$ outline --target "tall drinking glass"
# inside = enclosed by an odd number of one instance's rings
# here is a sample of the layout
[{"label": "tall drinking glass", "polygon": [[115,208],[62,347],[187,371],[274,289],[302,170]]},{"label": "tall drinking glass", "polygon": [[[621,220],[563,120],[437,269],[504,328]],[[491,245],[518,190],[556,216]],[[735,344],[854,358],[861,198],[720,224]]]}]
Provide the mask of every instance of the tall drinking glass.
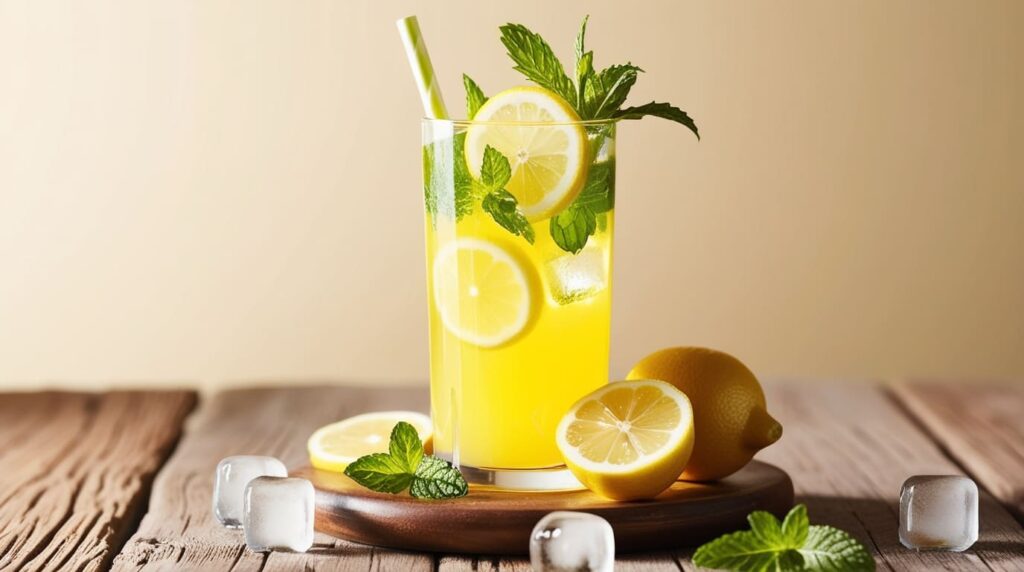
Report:
[{"label": "tall drinking glass", "polygon": [[[469,481],[513,489],[577,488],[578,484],[564,468],[554,435],[560,419],[575,401],[608,381],[612,245],[614,224],[615,122],[591,121],[568,124],[458,121],[427,119],[422,123],[430,345],[431,397],[435,453],[458,464]],[[576,184],[562,195],[551,180],[565,175],[566,157],[539,157],[537,141],[550,141],[555,148],[564,137],[585,133],[575,168]],[[473,148],[473,129],[489,129],[489,139],[509,164],[511,177],[503,176],[500,162]],[[515,142],[534,141],[532,158]]]}]

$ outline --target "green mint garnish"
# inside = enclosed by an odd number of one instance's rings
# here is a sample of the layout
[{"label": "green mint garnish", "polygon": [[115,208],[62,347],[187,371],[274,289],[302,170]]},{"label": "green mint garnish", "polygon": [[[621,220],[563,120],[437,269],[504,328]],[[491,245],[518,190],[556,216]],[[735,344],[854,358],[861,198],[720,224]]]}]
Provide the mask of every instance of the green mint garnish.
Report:
[{"label": "green mint garnish", "polygon": [[865,547],[847,533],[829,526],[809,525],[806,508],[802,503],[792,509],[781,524],[775,516],[763,511],[756,511],[747,516],[751,530],[728,534],[699,547],[692,558],[695,566],[725,570],[771,570],[781,572],[798,571],[863,572],[876,570],[874,560]]},{"label": "green mint garnish", "polygon": [[585,49],[585,38],[589,16],[583,19],[574,44],[575,64],[573,79],[569,77],[548,43],[539,35],[520,24],[510,23],[500,27],[502,41],[515,65],[514,69],[522,73],[529,80],[556,93],[569,103],[583,120],[612,119],[640,119],[646,116],[658,117],[677,122],[687,127],[699,138],[699,133],[695,122],[683,111],[667,103],[653,102],[635,107],[621,108],[642,69],[629,63],[622,65],[613,65],[598,72],[594,68],[593,52]]},{"label": "green mint garnish", "polygon": [[472,212],[475,195],[475,184],[466,164],[464,153],[466,133],[458,133],[453,139],[440,141],[423,146],[424,160],[424,182],[425,204],[432,221],[439,215],[459,220]]},{"label": "green mint garnish", "polygon": [[452,498],[464,496],[468,493],[468,486],[458,469],[446,461],[432,456],[427,456],[419,466],[411,483],[410,494],[416,498],[434,499],[443,498]]},{"label": "green mint garnish", "polygon": [[605,229],[607,222],[606,213],[614,207],[614,196],[611,185],[614,178],[614,162],[609,161],[595,164],[591,167],[584,189],[569,207],[550,219],[549,230],[554,242],[563,250],[575,254],[582,250],[591,236],[599,229]]},{"label": "green mint garnish", "polygon": [[531,31],[522,25],[510,23],[500,27],[501,41],[505,46],[508,54],[515,64],[514,69],[520,72],[533,82],[557,94],[575,107],[577,103],[576,87],[566,74],[562,65],[547,42],[538,34]]},{"label": "green mint garnish", "polygon": [[346,467],[344,473],[359,484],[374,491],[397,494],[408,488],[412,497],[430,499],[452,498],[466,495],[469,487],[459,471],[446,461],[432,456],[425,456],[423,446],[415,429],[407,422],[398,422],[390,434],[389,453],[375,453],[361,457]]},{"label": "green mint garnish", "polygon": [[534,243],[535,233],[530,223],[524,215],[519,211],[517,199],[504,188],[511,178],[511,168],[508,159],[498,151],[488,145],[486,146],[480,174],[480,182],[484,187],[486,193],[483,198],[481,204],[482,209],[490,215],[495,222],[513,234],[525,238],[530,244]]},{"label": "green mint garnish", "polygon": [[476,114],[480,107],[486,102],[487,98],[480,87],[467,75],[463,73],[463,81],[466,93],[467,105],[467,118],[472,119]]}]

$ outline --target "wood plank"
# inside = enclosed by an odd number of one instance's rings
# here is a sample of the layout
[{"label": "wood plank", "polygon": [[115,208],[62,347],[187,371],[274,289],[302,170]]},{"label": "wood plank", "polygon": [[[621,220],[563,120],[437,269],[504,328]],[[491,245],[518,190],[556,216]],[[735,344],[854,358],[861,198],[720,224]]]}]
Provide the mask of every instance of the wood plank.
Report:
[{"label": "wood plank", "polygon": [[429,404],[424,387],[376,389],[336,387],[276,388],[234,390],[218,394],[202,405],[187,429],[179,446],[155,481],[149,509],[139,528],[113,563],[113,570],[260,570],[264,571],[309,570],[339,571],[391,570],[432,571],[435,559],[430,555],[395,552],[347,542],[317,533],[313,549],[307,554],[274,553],[267,555],[253,553],[245,549],[241,531],[222,528],[211,514],[212,481],[216,464],[223,457],[236,454],[274,455],[293,468],[307,464],[305,446],[308,436],[320,425],[366,411],[396,409],[426,410]]},{"label": "wood plank", "polygon": [[918,382],[897,384],[892,389],[893,394],[932,434],[945,449],[971,475],[1014,513],[1020,522],[1024,522],[1024,385],[991,385]]},{"label": "wood plank", "polygon": [[196,395],[192,391],[122,392],[96,394],[55,392],[0,395],[0,494],[0,570],[104,570],[137,523],[154,476],[177,442],[185,418],[195,405]]},{"label": "wood plank", "polygon": [[873,550],[879,570],[1024,570],[1024,530],[992,496],[983,491],[980,505],[981,533],[978,543],[965,553],[915,552],[904,548],[898,541],[898,497],[902,481],[915,474],[963,474],[960,470],[893,400],[883,390],[863,385],[807,384],[770,385],[767,389],[769,409],[784,425],[784,435],[780,442],[764,451],[758,458],[774,463],[788,471],[793,479],[799,501],[807,504],[812,522],[832,525],[848,531]]}]

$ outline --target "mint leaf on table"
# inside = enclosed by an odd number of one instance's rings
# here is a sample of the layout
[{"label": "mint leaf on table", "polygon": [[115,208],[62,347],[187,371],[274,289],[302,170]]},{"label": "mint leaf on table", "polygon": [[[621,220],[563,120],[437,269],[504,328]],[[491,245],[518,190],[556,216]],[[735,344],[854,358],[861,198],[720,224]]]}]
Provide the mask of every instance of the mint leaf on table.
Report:
[{"label": "mint leaf on table", "polygon": [[685,112],[667,103],[652,102],[641,106],[625,108],[614,113],[614,117],[621,119],[641,119],[646,116],[657,117],[667,119],[682,124],[688,128],[700,139],[698,129],[692,118]]},{"label": "mint leaf on table", "polygon": [[418,498],[436,499],[441,498],[451,498],[465,496],[468,492],[468,485],[459,471],[448,462],[435,457],[426,457],[419,466],[411,483],[410,492],[411,496]]},{"label": "mint leaf on table", "polygon": [[571,105],[576,105],[577,101],[575,86],[566,74],[562,65],[547,42],[539,35],[522,25],[509,23],[500,27],[501,41],[505,46],[508,54],[515,64],[514,69],[520,72],[533,82],[559,95]]},{"label": "mint leaf on table", "polygon": [[846,533],[832,527],[809,525],[805,505],[797,505],[789,513],[781,525],[776,517],[764,511],[755,511],[747,517],[752,530],[727,534],[699,547],[692,558],[696,566],[716,569],[742,571],[780,571],[863,572],[875,570],[874,560],[863,545]]},{"label": "mint leaf on table", "polygon": [[403,461],[389,454],[381,453],[376,453],[361,457],[346,467],[345,474],[364,487],[380,492],[398,493],[409,487],[414,478]]},{"label": "mint leaf on table", "polygon": [[374,491],[396,494],[408,489],[413,497],[436,499],[464,496],[468,491],[468,486],[458,469],[446,461],[432,456],[425,456],[423,446],[415,429],[407,422],[398,422],[391,432],[388,453],[375,453],[361,457],[346,467],[344,474],[359,484]]},{"label": "mint leaf on table", "polygon": [[529,243],[533,244],[535,240],[535,232],[527,218],[519,211],[517,198],[504,188],[511,178],[511,169],[510,164],[506,157],[494,148],[488,145],[485,150],[480,172],[480,182],[487,191],[481,202],[481,208],[490,215],[495,222],[513,234],[525,238]]},{"label": "mint leaf on table", "polygon": [[403,469],[407,473],[414,473],[420,465],[424,455],[424,448],[416,430],[412,425],[406,422],[398,422],[391,432],[389,446],[389,454]]},{"label": "mint leaf on table", "polygon": [[467,118],[472,119],[476,114],[479,109],[488,99],[484,94],[481,88],[467,75],[463,73],[463,81],[466,93],[467,107]]}]

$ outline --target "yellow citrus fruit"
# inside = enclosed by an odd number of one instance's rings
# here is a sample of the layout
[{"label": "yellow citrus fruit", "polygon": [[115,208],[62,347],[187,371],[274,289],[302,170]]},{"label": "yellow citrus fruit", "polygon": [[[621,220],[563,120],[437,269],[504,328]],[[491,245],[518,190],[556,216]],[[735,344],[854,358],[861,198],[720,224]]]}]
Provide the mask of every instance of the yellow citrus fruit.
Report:
[{"label": "yellow citrus fruit", "polygon": [[683,480],[704,481],[723,478],[737,471],[749,462],[756,452],[778,440],[782,434],[782,426],[767,413],[764,393],[754,374],[743,364],[731,355],[711,349],[695,347],[678,347],[660,350],[642,359],[627,375],[627,379],[656,379],[668,382],[686,394],[693,406],[696,440],[693,453],[681,476]]},{"label": "yellow citrus fruit", "polygon": [[690,456],[694,443],[693,416],[690,403],[684,394],[666,382],[649,380],[611,382],[582,398],[563,417],[557,429],[556,442],[568,467],[581,483],[596,493],[614,500],[652,499],[675,482]]},{"label": "yellow citrus fruit", "polygon": [[387,411],[362,414],[319,428],[308,440],[307,447],[311,463],[317,469],[341,472],[352,462],[362,456],[373,453],[388,452],[391,432],[398,422],[403,421],[413,425],[423,443],[425,451],[430,454],[432,447],[432,424],[429,417],[421,413],[409,411]]},{"label": "yellow citrus fruit", "polygon": [[500,152],[510,163],[511,177],[505,188],[517,199],[520,210],[531,222],[546,219],[566,208],[578,195],[585,183],[589,164],[587,137],[578,115],[566,101],[551,91],[538,87],[529,86],[512,88],[492,96],[476,113],[466,135],[465,152],[468,168],[475,178],[479,178],[485,150],[488,145]]},{"label": "yellow citrus fruit", "polygon": [[437,253],[433,265],[433,299],[444,327],[462,340],[481,347],[497,347],[513,339],[523,332],[532,321],[538,298],[528,265],[522,264],[510,249],[505,248],[494,242],[478,238],[462,237],[448,243]]}]

